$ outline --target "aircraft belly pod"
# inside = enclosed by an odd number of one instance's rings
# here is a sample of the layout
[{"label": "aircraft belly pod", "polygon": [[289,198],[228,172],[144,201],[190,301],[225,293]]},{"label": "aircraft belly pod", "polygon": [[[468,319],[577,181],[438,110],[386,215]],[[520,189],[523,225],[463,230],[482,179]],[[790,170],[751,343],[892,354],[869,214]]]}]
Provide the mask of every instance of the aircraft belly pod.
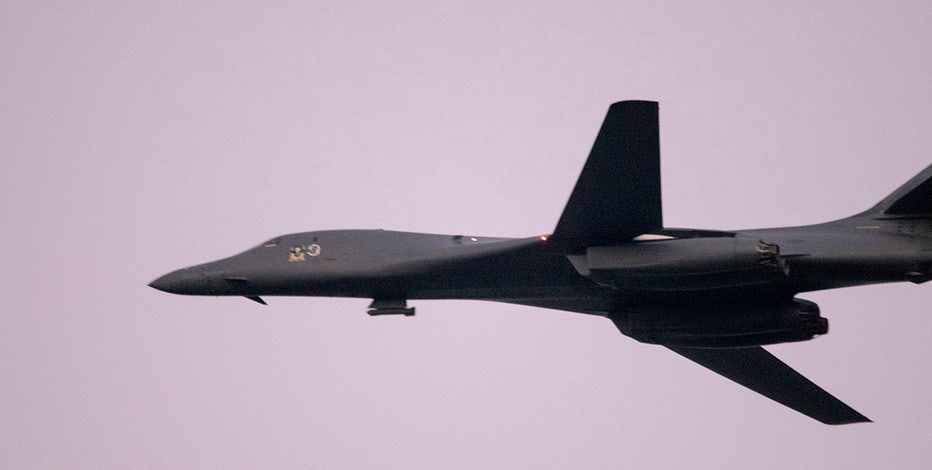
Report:
[{"label": "aircraft belly pod", "polygon": [[924,283],[932,278],[932,164],[870,210],[847,218],[810,226],[724,231],[664,227],[661,206],[658,105],[648,101],[622,101],[611,106],[586,163],[553,234],[519,239],[364,230],[319,231],[279,236],[233,257],[170,272],[149,284],[158,290],[185,295],[242,296],[263,304],[262,296],[317,296],[370,298],[369,315],[415,315],[407,301],[419,299],[470,299],[491,300],[609,317],[622,333],[641,342],[662,345],[684,357],[788,407],[827,424],[866,422],[867,418],[793,370],[760,346],[806,340],[828,332],[828,323],[815,303],[794,297],[808,291],[890,282]]}]

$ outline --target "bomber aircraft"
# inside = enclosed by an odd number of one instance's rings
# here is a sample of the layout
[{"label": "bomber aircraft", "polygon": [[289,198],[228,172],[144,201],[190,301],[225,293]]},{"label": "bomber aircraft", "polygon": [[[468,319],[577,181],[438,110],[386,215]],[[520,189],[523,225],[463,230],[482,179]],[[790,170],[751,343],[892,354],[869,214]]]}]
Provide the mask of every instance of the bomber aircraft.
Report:
[{"label": "bomber aircraft", "polygon": [[737,383],[828,425],[871,421],[767,352],[762,345],[808,340],[829,330],[816,303],[794,297],[799,293],[852,286],[905,281],[920,284],[932,279],[932,164],[872,208],[841,220],[806,226],[726,231],[664,227],[662,219],[659,144],[658,103],[647,101],[623,101],[611,105],[582,173],[552,234],[517,239],[372,230],[334,230],[282,235],[232,257],[171,272],[151,282],[150,287],[175,294],[244,297],[265,304],[261,296],[317,296],[370,298],[369,315],[415,315],[407,301],[421,299],[469,299],[488,300],[605,316],[624,334],[640,342],[661,345]]}]

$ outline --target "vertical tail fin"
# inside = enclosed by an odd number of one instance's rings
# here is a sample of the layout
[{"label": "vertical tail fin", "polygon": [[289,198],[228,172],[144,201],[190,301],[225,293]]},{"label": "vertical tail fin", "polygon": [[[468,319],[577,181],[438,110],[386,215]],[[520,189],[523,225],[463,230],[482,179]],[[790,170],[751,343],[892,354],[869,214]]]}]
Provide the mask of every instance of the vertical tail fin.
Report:
[{"label": "vertical tail fin", "polygon": [[866,215],[875,218],[911,218],[928,219],[932,218],[932,165],[930,165],[872,208],[860,215]]}]

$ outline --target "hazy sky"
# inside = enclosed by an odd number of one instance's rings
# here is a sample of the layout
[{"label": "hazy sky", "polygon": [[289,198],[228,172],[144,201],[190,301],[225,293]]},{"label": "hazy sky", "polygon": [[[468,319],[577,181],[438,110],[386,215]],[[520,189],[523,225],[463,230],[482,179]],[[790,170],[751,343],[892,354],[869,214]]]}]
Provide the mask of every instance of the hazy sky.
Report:
[{"label": "hazy sky", "polygon": [[829,428],[761,397],[659,347],[637,344],[603,318],[484,302],[418,301],[416,318],[369,318],[366,299],[269,298],[267,308],[241,298],[181,297],[154,291],[146,283],[172,269],[225,257],[283,233],[336,228],[371,228],[492,236],[529,236],[552,231],[610,103],[626,98],[660,101],[665,221],[669,226],[727,229],[806,224],[847,216],[868,208],[929,164],[932,151],[932,6],[927,2],[728,3],[504,2],[377,2],[335,6],[327,3],[8,2],[0,16],[0,464],[4,468],[906,468],[927,467],[932,456],[932,287],[901,284],[806,294],[832,322],[830,335],[770,350],[876,423]]}]

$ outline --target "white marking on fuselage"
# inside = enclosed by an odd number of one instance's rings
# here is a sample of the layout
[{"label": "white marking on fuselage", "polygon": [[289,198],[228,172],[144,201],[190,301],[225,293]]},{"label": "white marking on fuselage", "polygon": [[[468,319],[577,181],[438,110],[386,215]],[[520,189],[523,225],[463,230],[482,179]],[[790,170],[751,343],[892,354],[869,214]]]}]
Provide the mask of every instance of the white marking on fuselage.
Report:
[{"label": "white marking on fuselage", "polygon": [[633,238],[633,241],[646,241],[667,240],[674,239],[675,237],[665,235],[657,234],[642,234]]}]

